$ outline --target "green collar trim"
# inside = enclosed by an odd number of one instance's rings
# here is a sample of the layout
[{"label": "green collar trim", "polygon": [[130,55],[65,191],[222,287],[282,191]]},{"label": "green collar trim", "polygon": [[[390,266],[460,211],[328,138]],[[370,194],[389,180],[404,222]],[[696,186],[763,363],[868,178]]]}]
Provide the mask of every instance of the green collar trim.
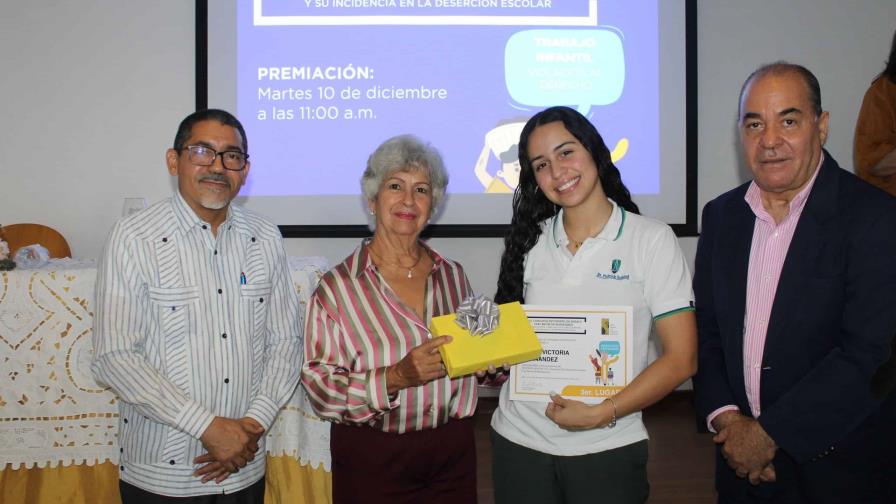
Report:
[{"label": "green collar trim", "polygon": [[653,317],[653,320],[656,321],[669,316],[677,314],[682,312],[695,311],[695,308],[692,306],[687,306],[660,314]]},{"label": "green collar trim", "polygon": [[627,211],[626,213],[625,209],[620,206],[619,208],[621,212],[621,222],[616,236],[613,241],[617,241],[622,235],[624,226],[625,224]]}]

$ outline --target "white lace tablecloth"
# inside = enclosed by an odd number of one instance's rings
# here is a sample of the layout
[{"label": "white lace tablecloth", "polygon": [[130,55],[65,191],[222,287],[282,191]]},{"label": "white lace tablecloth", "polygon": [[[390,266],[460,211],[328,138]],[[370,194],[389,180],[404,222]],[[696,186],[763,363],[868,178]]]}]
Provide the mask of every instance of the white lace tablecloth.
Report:
[{"label": "white lace tablecloth", "polygon": [[[97,271],[94,261],[54,260],[39,269],[0,272],[0,469],[10,463],[12,468],[101,463],[107,460],[117,464],[119,451],[117,442],[118,420],[117,397],[94,381],[90,367],[94,287]],[[303,464],[322,465],[330,471],[329,426],[314,415],[301,386],[296,391],[282,410],[268,434],[267,450],[271,455],[291,455]],[[326,259],[313,257],[293,257],[289,259],[292,278],[304,308],[322,273],[328,268]]]}]

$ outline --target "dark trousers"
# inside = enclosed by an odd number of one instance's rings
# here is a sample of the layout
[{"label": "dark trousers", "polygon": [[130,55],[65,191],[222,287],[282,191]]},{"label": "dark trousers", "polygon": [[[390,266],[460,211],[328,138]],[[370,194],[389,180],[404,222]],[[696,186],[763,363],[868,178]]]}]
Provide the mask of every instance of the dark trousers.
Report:
[{"label": "dark trousers", "polygon": [[[172,497],[155,494],[119,480],[119,485],[122,504],[263,504],[265,488],[265,477],[257,482],[242,490],[229,494],[223,494],[219,493],[192,497]],[[211,491],[215,483],[211,482],[209,487]]]},{"label": "dark trousers", "polygon": [[334,504],[418,503],[476,504],[476,457],[472,418],[459,420],[453,420],[435,429],[397,434],[387,433],[365,426],[331,424],[332,483]]},{"label": "dark trousers", "polygon": [[528,503],[551,504],[642,504],[648,499],[649,491],[646,469],[648,454],[648,446],[646,440],[611,450],[579,456],[557,456],[530,449],[512,442],[491,430],[493,475],[496,504],[515,504]]}]

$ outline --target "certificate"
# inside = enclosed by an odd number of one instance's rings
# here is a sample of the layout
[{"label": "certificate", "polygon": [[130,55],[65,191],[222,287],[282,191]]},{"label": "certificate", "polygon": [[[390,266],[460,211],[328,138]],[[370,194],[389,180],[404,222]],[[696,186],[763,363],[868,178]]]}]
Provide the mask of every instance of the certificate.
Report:
[{"label": "certificate", "polygon": [[511,400],[548,402],[550,392],[556,392],[564,397],[594,404],[621,391],[633,378],[632,332],[633,310],[632,306],[573,306],[523,305],[524,310],[542,346],[542,355],[535,360],[512,366],[508,384]]}]

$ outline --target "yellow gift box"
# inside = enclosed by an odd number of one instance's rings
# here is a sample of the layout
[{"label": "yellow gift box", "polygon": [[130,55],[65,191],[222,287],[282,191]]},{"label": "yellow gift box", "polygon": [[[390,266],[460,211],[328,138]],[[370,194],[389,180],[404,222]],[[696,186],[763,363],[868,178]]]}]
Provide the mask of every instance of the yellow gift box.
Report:
[{"label": "yellow gift box", "polygon": [[438,347],[449,376],[453,378],[470,374],[480,370],[487,369],[490,364],[498,368],[504,364],[515,364],[535,359],[541,355],[542,347],[526,315],[519,302],[514,302],[499,305],[500,318],[497,329],[483,336],[475,336],[455,323],[455,314],[433,317],[431,325],[431,332],[435,337],[449,335],[454,339],[449,343]]}]

